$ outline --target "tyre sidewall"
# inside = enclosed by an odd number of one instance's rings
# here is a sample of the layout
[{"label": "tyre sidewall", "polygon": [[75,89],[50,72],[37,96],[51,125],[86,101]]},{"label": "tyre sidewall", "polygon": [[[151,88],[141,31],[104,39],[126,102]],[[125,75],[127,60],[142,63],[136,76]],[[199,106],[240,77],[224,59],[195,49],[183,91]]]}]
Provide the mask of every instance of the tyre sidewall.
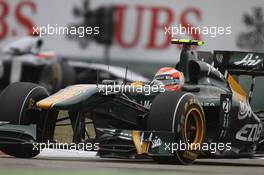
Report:
[{"label": "tyre sidewall", "polygon": [[185,124],[187,116],[187,113],[194,108],[198,110],[202,114],[203,126],[204,126],[203,131],[203,139],[205,135],[205,123],[204,114],[201,106],[199,102],[194,96],[190,94],[191,95],[186,95],[180,102],[178,108],[175,108],[176,112],[175,113],[178,117],[174,116],[174,123],[172,127],[175,134],[175,142],[178,146],[178,148],[174,153],[182,164],[192,164],[198,157],[201,151],[197,150],[188,149],[184,150],[185,145],[187,148],[188,146],[187,142],[186,144],[187,137],[186,139],[185,128]]}]

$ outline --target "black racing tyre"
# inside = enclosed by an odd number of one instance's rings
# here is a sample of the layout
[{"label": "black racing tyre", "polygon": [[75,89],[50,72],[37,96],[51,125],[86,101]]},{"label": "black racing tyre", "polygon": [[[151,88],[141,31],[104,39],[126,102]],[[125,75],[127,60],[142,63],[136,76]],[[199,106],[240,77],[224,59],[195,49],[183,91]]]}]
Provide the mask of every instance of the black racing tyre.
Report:
[{"label": "black racing tyre", "polygon": [[33,146],[27,145],[28,146],[22,145],[11,145],[13,146],[9,145],[11,146],[1,148],[1,151],[7,155],[8,155],[18,158],[32,158],[38,155],[41,152],[38,150],[33,150]]},{"label": "black racing tyre", "polygon": [[42,71],[39,78],[39,84],[47,89],[50,93],[54,93],[59,90],[70,85],[74,84],[76,79],[76,74],[75,69],[66,62],[61,62],[57,63],[45,66]]},{"label": "black racing tyre", "polygon": [[[28,125],[32,123],[32,119],[37,116],[31,116],[30,113],[26,112],[29,109],[33,107],[36,103],[38,101],[45,98],[49,95],[46,89],[41,86],[32,83],[18,82],[10,85],[4,89],[0,96],[0,121],[7,121],[11,124],[18,125]],[[14,146],[10,146],[2,149],[3,152],[7,154],[15,157],[24,158],[29,158],[34,157],[39,154],[39,151],[33,150],[31,146],[16,145]]]},{"label": "black racing tyre", "polygon": [[262,140],[258,143],[256,151],[257,154],[264,154],[264,140],[262,137]]},{"label": "black racing tyre", "polygon": [[[205,135],[206,128],[205,125],[205,119],[203,110],[200,104],[193,94],[189,93],[170,91],[166,91],[166,92],[159,94],[154,100],[151,107],[147,123],[148,130],[153,131],[167,131],[172,132],[176,135],[172,144],[177,144],[176,151],[172,152],[174,156],[154,156],[153,159],[157,162],[163,164],[178,164],[185,165],[192,164],[199,155],[200,151],[197,146],[196,148],[191,146],[195,144],[198,146],[198,144],[202,145]],[[180,147],[184,149],[179,149]]]}]

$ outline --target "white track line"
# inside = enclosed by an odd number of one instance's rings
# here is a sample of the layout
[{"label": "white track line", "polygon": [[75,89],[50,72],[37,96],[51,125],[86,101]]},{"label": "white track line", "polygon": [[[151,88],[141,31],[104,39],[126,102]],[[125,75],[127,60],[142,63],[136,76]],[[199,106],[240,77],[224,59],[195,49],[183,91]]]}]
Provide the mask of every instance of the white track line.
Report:
[{"label": "white track line", "polygon": [[36,157],[70,157],[68,158],[73,157],[96,157],[97,152],[85,151],[68,150],[57,150],[49,149],[45,149]]}]

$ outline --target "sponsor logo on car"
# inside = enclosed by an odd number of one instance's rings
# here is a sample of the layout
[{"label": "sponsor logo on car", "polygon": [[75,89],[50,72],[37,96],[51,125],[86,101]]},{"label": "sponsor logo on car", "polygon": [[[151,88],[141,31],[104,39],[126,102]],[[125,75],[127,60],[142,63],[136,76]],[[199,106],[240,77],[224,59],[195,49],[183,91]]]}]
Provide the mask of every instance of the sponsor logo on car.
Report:
[{"label": "sponsor logo on car", "polygon": [[240,104],[238,116],[238,119],[241,120],[245,119],[247,116],[251,116],[253,113],[249,104],[248,103],[247,101],[246,103],[241,101],[239,102]]},{"label": "sponsor logo on car", "polygon": [[262,129],[263,128],[262,124],[247,124],[245,125],[238,131],[236,135],[236,139],[243,141],[252,142],[258,141],[261,135]]},{"label": "sponsor logo on car", "polygon": [[255,66],[261,63],[262,61],[263,63],[263,58],[260,58],[259,55],[255,55],[252,53],[250,53],[246,55],[242,60],[234,62],[235,65],[240,66],[238,65],[245,66]]},{"label": "sponsor logo on car", "polygon": [[152,143],[151,147],[152,149],[158,147],[162,145],[162,140],[156,136],[155,139],[152,140]]}]

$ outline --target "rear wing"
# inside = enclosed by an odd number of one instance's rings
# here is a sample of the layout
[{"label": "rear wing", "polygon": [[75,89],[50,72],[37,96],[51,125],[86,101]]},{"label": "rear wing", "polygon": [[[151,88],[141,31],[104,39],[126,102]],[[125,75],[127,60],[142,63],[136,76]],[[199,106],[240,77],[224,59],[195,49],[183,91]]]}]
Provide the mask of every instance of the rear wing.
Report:
[{"label": "rear wing", "polygon": [[213,59],[214,65],[220,72],[224,74],[227,79],[232,79],[234,78],[228,76],[229,74],[232,75],[247,75],[252,77],[251,87],[250,88],[248,96],[250,103],[252,98],[256,82],[255,79],[258,76],[264,76],[264,53],[249,52],[229,51],[214,51],[214,54]]},{"label": "rear wing", "polygon": [[263,62],[264,58],[264,53],[247,52],[229,51],[214,51],[213,62],[214,60],[214,66],[218,68],[223,74],[226,74],[226,70],[229,74],[236,75],[249,75],[254,77],[257,76],[264,76],[264,66]]}]

